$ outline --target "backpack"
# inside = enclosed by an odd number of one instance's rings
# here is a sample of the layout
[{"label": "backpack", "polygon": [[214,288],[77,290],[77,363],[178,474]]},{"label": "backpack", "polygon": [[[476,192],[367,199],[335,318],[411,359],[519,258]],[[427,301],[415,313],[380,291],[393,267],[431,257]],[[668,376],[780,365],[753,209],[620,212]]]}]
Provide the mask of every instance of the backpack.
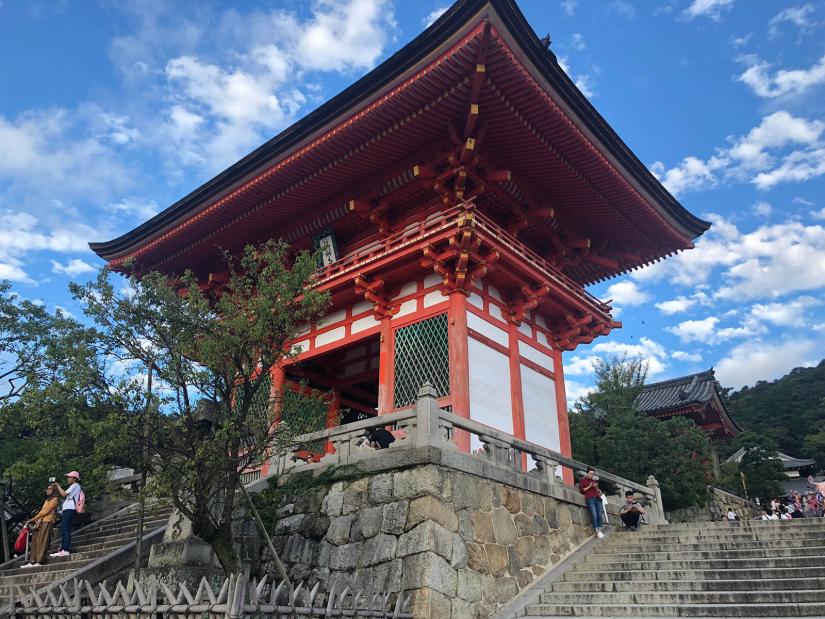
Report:
[{"label": "backpack", "polygon": [[85,512],[85,507],[86,499],[84,491],[81,489],[79,493],[78,498],[76,502],[76,513],[80,514]]}]

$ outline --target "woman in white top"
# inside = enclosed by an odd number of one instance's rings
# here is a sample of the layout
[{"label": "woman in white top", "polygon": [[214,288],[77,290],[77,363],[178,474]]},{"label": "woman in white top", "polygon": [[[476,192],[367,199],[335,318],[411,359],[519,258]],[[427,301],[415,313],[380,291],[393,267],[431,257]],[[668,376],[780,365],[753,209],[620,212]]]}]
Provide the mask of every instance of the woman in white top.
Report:
[{"label": "woman in white top", "polygon": [[66,474],[68,482],[68,488],[64,490],[58,483],[57,490],[61,497],[65,497],[62,508],[61,519],[61,529],[62,537],[60,550],[49,556],[56,557],[68,556],[71,551],[71,528],[76,512],[81,493],[81,487],[79,483],[80,474],[76,471],[72,471]]}]

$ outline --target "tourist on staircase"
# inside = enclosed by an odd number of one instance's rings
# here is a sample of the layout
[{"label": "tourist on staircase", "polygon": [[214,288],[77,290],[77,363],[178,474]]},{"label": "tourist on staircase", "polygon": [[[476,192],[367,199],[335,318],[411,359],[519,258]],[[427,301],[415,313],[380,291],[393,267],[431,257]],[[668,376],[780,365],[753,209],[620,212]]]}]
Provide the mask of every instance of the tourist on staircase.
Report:
[{"label": "tourist on staircase", "polygon": [[641,520],[645,512],[641,504],[635,500],[634,491],[625,491],[626,503],[620,509],[620,517],[626,528],[631,531],[638,531]]},{"label": "tourist on staircase", "polygon": [[29,556],[29,562],[21,567],[25,568],[38,566],[44,563],[51,540],[52,529],[57,518],[57,511],[59,500],[56,484],[50,483],[47,487],[45,493],[46,497],[43,505],[39,512],[26,523],[26,527],[32,532],[32,537]]},{"label": "tourist on staircase", "polygon": [[64,490],[59,484],[55,484],[61,497],[65,497],[62,508],[61,517],[61,531],[62,537],[60,549],[55,553],[53,553],[49,556],[56,557],[68,556],[71,551],[71,527],[75,517],[76,513],[84,511],[85,498],[79,482],[80,476],[79,472],[75,471],[70,471],[66,476],[69,484],[68,488]]},{"label": "tourist on staircase", "polygon": [[602,529],[602,520],[601,516],[603,507],[601,497],[602,493],[595,478],[595,473],[592,468],[588,468],[586,474],[579,483],[579,491],[584,495],[588,509],[590,513],[592,524],[596,532],[598,538],[605,538]]}]

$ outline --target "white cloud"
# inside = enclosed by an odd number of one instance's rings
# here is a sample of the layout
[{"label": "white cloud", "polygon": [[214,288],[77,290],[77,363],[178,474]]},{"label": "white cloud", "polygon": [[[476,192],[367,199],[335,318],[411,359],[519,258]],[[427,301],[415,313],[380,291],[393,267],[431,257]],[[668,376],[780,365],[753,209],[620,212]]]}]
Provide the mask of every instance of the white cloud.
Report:
[{"label": "white cloud", "polygon": [[803,296],[791,302],[760,304],[755,304],[751,309],[750,317],[754,320],[764,323],[766,322],[779,326],[793,327],[805,324],[805,311],[809,308],[818,306],[823,303],[819,300],[809,296]]},{"label": "white cloud", "polygon": [[570,47],[577,51],[583,51],[586,47],[586,43],[584,37],[581,33],[572,33]]},{"label": "white cloud", "polygon": [[765,201],[759,201],[753,205],[752,209],[755,214],[762,217],[768,217],[773,213],[773,208],[771,204]]},{"label": "white cloud", "polygon": [[753,385],[759,380],[773,380],[782,376],[795,367],[810,366],[819,361],[821,344],[810,339],[800,340],[796,339],[782,342],[747,342],[734,348],[715,365],[716,376],[723,385],[738,388],[747,385]]},{"label": "white cloud", "polygon": [[17,264],[6,262],[0,262],[0,280],[8,280],[14,282],[33,284],[34,280]]},{"label": "white cloud", "polygon": [[305,103],[316,95],[308,76],[313,72],[342,72],[367,70],[377,63],[395,25],[389,0],[349,0],[345,2],[320,1],[312,3],[310,16],[303,20],[294,14],[278,10],[267,13],[254,12],[244,16],[230,10],[223,15],[216,35],[226,39],[228,47],[223,54],[190,52],[173,57],[162,67],[168,103],[162,115],[166,121],[154,137],[155,142],[166,149],[176,162],[212,173],[232,163],[277,131],[295,120]]},{"label": "white cloud", "polygon": [[816,219],[825,220],[825,208],[823,208],[818,211],[813,211],[811,212],[811,216]]},{"label": "white cloud", "polygon": [[575,13],[576,8],[579,0],[561,0],[561,6],[564,12],[568,17],[572,17]]},{"label": "white cloud", "polygon": [[819,148],[796,151],[787,156],[779,167],[767,172],[761,172],[753,179],[753,183],[760,189],[764,190],[772,188],[778,184],[788,182],[803,182],[820,176],[825,175],[825,146]]},{"label": "white cloud", "polygon": [[749,43],[753,33],[749,32],[748,34],[741,37],[733,37],[733,45],[737,48],[745,46]]},{"label": "white cloud", "polygon": [[351,0],[345,2],[327,1],[316,3],[312,19],[299,29],[297,48],[301,67],[326,71],[338,71],[354,68],[368,69],[374,66],[380,56],[387,41],[387,26],[393,23],[392,13],[387,0]]},{"label": "white cloud", "polygon": [[592,352],[602,355],[625,355],[630,358],[641,358],[644,362],[648,364],[648,376],[654,376],[660,374],[666,369],[667,352],[663,346],[657,342],[647,337],[641,337],[638,344],[630,344],[613,341],[601,342],[592,347]]},{"label": "white cloud", "polygon": [[564,363],[564,375],[569,376],[589,375],[593,373],[594,364],[601,358],[595,355],[587,355],[583,356],[577,355],[567,359]]},{"label": "white cloud", "polygon": [[810,32],[817,23],[811,17],[815,10],[812,4],[808,3],[797,7],[790,7],[786,8],[781,11],[769,21],[769,34],[772,38],[781,35],[779,26],[785,23],[789,23],[797,27],[801,32]]},{"label": "white cloud", "polygon": [[801,197],[794,197],[792,201],[792,203],[797,204],[802,204],[802,205],[811,207],[814,206],[814,203],[808,200]]},{"label": "white cloud", "polygon": [[80,259],[72,259],[65,265],[55,260],[51,260],[52,270],[55,273],[67,275],[71,277],[86,273],[91,273],[96,271],[95,267]]},{"label": "white cloud", "polygon": [[702,355],[696,352],[692,353],[676,350],[671,355],[675,360],[697,363],[702,360]]},{"label": "white cloud", "polygon": [[448,10],[449,6],[443,6],[445,7],[440,7],[433,10],[427,15],[423,18],[422,22],[426,28],[433,24],[436,20]]},{"label": "white cloud", "polygon": [[771,65],[756,56],[746,56],[742,59],[747,65],[747,69],[736,78],[751,88],[756,95],[763,98],[775,98],[802,94],[813,87],[825,83],[825,55],[808,69],[781,69],[772,74],[770,71]]},{"label": "white cloud", "polygon": [[640,289],[636,282],[629,280],[624,280],[616,283],[609,286],[605,294],[607,298],[612,299],[614,303],[623,306],[636,306],[644,304],[650,300],[650,295],[646,292]]},{"label": "white cloud", "polygon": [[660,310],[663,314],[670,315],[684,312],[696,304],[697,300],[680,295],[674,299],[662,302],[656,303],[655,307]]},{"label": "white cloud", "polygon": [[732,8],[733,4],[733,0],[695,0],[685,9],[683,14],[689,19],[693,19],[697,17],[706,17],[715,21],[719,20],[723,11]]},{"label": "white cloud", "polygon": [[559,56],[558,61],[559,65],[562,69],[574,82],[577,88],[588,98],[592,98],[595,94],[593,80],[591,76],[585,73],[574,75],[568,61],[567,56]]},{"label": "white cloud", "polygon": [[[748,180],[761,189],[768,189],[782,182],[801,181],[825,174],[825,146],[821,141],[825,127],[825,122],[796,117],[786,111],[778,111],[762,118],[761,122],[746,134],[737,138],[729,137],[730,146],[717,149],[717,153],[706,159],[690,156],[685,157],[679,164],[669,169],[661,162],[654,162],[650,167],[652,173],[675,195],[713,187],[724,179],[743,181]],[[778,152],[789,147],[793,149],[786,153]],[[777,159],[782,162],[777,166]]]},{"label": "white cloud", "polygon": [[691,342],[710,343],[714,338],[716,334],[716,326],[719,322],[718,318],[712,316],[701,320],[690,320],[684,321],[674,326],[666,327],[666,330],[677,336],[682,342],[687,343]]}]

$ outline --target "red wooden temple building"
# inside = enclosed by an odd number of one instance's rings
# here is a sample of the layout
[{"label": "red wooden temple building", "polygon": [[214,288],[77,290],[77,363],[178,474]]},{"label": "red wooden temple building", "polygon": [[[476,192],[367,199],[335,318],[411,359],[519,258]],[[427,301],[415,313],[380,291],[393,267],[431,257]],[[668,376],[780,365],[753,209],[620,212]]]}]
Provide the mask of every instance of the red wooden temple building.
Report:
[{"label": "red wooden temple building", "polygon": [[191,267],[207,286],[220,281],[221,247],[229,249],[279,236],[299,247],[322,247],[325,252],[318,285],[332,294],[332,310],[295,341],[302,353],[272,376],[275,389],[302,380],[336,394],[333,407],[347,410],[345,416],[383,414],[413,405],[422,383],[433,383],[443,408],[570,455],[562,354],[618,328],[608,305],[589,295],[585,287],[684,250],[710,225],[687,212],[648,171],[575,86],[511,0],[460,0],[418,37],[338,95],[158,215],[120,237],[91,247],[114,267],[131,258],[142,268],[176,273]]}]

